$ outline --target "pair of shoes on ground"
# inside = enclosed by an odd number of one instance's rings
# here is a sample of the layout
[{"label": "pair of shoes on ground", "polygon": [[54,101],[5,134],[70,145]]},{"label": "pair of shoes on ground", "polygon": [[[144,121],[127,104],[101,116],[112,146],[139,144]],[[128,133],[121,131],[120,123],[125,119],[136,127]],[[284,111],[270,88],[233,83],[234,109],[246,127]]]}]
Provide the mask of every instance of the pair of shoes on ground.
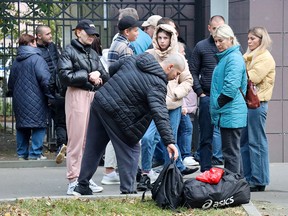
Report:
[{"label": "pair of shoes on ground", "polygon": [[198,166],[199,165],[199,161],[198,163],[194,158],[195,157],[189,156],[187,158],[186,156],[183,160],[183,164],[186,166]]},{"label": "pair of shoes on ground", "polygon": [[104,175],[101,181],[101,184],[106,185],[111,185],[120,184],[120,180],[119,175],[115,172],[117,171],[114,171],[108,174],[104,174]]},{"label": "pair of shoes on ground", "polygon": [[58,148],[57,152],[56,159],[55,159],[57,164],[61,164],[64,160],[66,154],[67,146],[64,144],[63,144]]},{"label": "pair of shoes on ground", "polygon": [[67,195],[73,195],[77,196],[86,195],[93,195],[93,193],[98,193],[103,191],[103,187],[99,186],[91,179],[89,181],[89,187],[84,187],[81,185],[79,185],[77,180],[69,183],[67,193]]},{"label": "pair of shoes on ground", "polygon": [[148,189],[152,189],[152,186],[153,184],[157,179],[159,175],[159,173],[157,173],[153,170],[150,170],[149,173],[143,173],[138,184],[137,185],[137,191],[146,191]]},{"label": "pair of shoes on ground", "polygon": [[250,192],[261,192],[265,191],[266,186],[264,185],[265,186],[261,185],[250,185]]}]

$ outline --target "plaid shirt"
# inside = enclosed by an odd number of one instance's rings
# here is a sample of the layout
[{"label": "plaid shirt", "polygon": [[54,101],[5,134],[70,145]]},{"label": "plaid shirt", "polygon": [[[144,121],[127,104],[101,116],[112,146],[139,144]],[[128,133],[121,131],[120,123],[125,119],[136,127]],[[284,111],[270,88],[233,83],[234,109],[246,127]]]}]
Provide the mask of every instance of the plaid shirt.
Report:
[{"label": "plaid shirt", "polygon": [[117,61],[120,59],[130,56],[134,54],[132,49],[129,46],[129,42],[126,37],[122,36],[124,35],[119,34],[115,40],[112,43],[108,53],[108,66],[112,65],[110,64]]}]

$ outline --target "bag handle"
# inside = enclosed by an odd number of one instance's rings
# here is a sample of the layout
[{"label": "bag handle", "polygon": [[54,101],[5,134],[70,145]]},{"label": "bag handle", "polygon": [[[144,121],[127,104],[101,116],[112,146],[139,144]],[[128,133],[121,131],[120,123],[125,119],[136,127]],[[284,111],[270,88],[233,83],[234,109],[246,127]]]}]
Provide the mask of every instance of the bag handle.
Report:
[{"label": "bag handle", "polygon": [[[240,86],[239,89],[245,101],[245,103],[246,101],[247,103],[246,98]],[[249,79],[249,75],[247,69],[247,67],[245,70],[246,72],[248,82],[250,78]]]}]

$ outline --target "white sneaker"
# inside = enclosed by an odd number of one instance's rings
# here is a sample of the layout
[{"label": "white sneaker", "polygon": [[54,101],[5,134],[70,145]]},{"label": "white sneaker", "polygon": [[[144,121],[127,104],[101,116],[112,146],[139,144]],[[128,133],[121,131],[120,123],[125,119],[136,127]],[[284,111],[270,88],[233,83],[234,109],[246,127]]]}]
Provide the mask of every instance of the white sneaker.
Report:
[{"label": "white sneaker", "polygon": [[105,185],[109,185],[120,184],[120,182],[119,175],[115,172],[117,171],[114,171],[108,174],[104,174],[103,178],[102,179],[101,184]]},{"label": "white sneaker", "polygon": [[155,182],[159,175],[160,174],[155,172],[151,169],[147,175],[150,179],[150,183],[153,184]]},{"label": "white sneaker", "polygon": [[70,182],[68,185],[67,195],[73,195],[74,190],[78,183],[78,182],[76,179],[74,182]]},{"label": "white sneaker", "polygon": [[30,157],[27,159],[32,160],[36,160],[40,161],[43,160],[47,160],[47,157],[42,154],[37,158],[30,158]]},{"label": "white sneaker", "polygon": [[191,156],[184,158],[183,163],[185,166],[197,166],[200,164],[196,161],[195,161],[193,157]]},{"label": "white sneaker", "polygon": [[93,193],[98,193],[103,191],[103,187],[99,186],[91,179],[89,181],[89,186]]},{"label": "white sneaker", "polygon": [[40,157],[37,158],[37,160],[47,160],[47,157],[41,154]]}]

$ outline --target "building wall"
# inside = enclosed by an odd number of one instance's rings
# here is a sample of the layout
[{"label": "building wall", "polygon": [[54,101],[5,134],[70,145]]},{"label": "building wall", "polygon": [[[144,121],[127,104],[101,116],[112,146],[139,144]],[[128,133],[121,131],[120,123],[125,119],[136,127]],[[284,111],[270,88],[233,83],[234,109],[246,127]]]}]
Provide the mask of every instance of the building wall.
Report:
[{"label": "building wall", "polygon": [[229,18],[231,27],[233,28],[241,44],[244,51],[247,49],[247,32],[249,28],[256,26],[262,26],[266,28],[270,35],[273,41],[273,44],[271,52],[276,62],[276,77],[272,100],[269,103],[269,108],[267,118],[267,125],[266,130],[269,142],[270,152],[270,158],[271,162],[288,162],[288,138],[287,134],[288,130],[288,87],[287,83],[288,75],[288,50],[287,52],[288,44],[288,0],[246,0],[242,1],[230,0],[229,7]]},{"label": "building wall", "polygon": [[[234,31],[241,45],[243,52],[245,52],[247,48],[247,33],[250,28],[256,26],[262,26],[266,28],[270,35],[273,41],[272,49],[271,51],[276,63],[276,76],[274,89],[272,98],[269,104],[267,119],[266,131],[269,143],[270,162],[288,162],[288,83],[287,85],[288,76],[288,0],[229,0],[229,24]],[[214,0],[205,0],[205,16],[208,20],[210,16],[210,1]]]},{"label": "building wall", "polygon": [[[272,51],[271,52],[276,62],[276,77],[274,90],[272,99],[269,103],[269,109],[267,121],[267,131],[270,149],[270,157],[272,162],[288,162],[288,139],[287,135],[288,129],[287,119],[288,113],[288,89],[287,85],[288,63],[287,56],[288,58],[287,44],[288,20],[287,22],[288,12],[288,0],[282,0],[272,1],[268,0],[255,0],[250,2],[250,17],[249,22],[250,26],[262,26],[266,27],[273,41]],[[259,11],[256,14],[255,11]]]}]

